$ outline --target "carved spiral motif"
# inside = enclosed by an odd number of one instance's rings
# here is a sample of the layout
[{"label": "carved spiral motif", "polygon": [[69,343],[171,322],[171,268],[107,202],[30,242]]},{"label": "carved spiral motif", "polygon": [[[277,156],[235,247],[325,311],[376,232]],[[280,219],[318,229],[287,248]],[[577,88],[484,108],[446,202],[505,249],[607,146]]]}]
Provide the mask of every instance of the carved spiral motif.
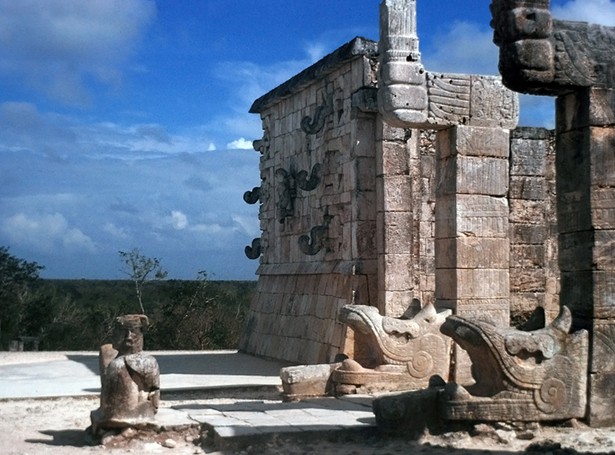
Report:
[{"label": "carved spiral motif", "polygon": [[534,392],[534,398],[538,409],[547,414],[552,414],[563,409],[567,403],[568,395],[565,384],[561,380],[554,378],[550,378],[545,380],[540,388]]},{"label": "carved spiral motif", "polygon": [[408,371],[412,377],[419,379],[423,378],[427,376],[432,372],[433,366],[433,358],[428,352],[424,351],[418,351],[414,356],[407,364]]}]

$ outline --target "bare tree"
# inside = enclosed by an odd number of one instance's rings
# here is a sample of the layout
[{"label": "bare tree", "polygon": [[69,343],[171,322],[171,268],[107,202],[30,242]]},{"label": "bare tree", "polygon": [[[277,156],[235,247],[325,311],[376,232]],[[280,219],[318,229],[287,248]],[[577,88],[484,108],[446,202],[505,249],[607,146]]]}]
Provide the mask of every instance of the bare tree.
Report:
[{"label": "bare tree", "polygon": [[126,273],[134,283],[137,298],[142,314],[146,314],[143,306],[142,295],[143,287],[146,282],[152,280],[162,280],[166,278],[167,272],[162,269],[159,258],[149,258],[142,254],[138,248],[134,248],[130,251],[119,251],[120,259],[124,263],[125,267],[124,273]]}]

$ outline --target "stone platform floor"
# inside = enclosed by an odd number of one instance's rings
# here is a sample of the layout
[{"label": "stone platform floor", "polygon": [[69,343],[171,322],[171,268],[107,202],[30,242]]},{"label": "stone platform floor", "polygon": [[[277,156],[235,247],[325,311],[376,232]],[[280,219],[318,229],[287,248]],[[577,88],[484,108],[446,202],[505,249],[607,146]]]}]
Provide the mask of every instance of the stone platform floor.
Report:
[{"label": "stone platform floor", "polygon": [[[157,357],[161,372],[162,403],[158,419],[163,427],[171,428],[199,424],[208,431],[208,439],[220,448],[231,448],[273,437],[288,436],[298,437],[319,434],[344,433],[375,428],[375,420],[371,405],[372,397],[352,396],[341,398],[321,398],[288,403],[277,398],[280,385],[279,370],[287,364],[258,358],[234,351],[178,352],[159,352],[147,352]],[[60,397],[95,397],[100,391],[97,353],[91,352],[52,353],[48,352],[24,352],[18,353],[0,352],[0,411],[4,402],[23,399],[46,399]],[[191,400],[191,396],[200,397],[214,396],[220,399],[203,404],[202,400]],[[171,406],[164,405],[166,397],[175,403]],[[258,400],[259,395],[266,397]]]}]

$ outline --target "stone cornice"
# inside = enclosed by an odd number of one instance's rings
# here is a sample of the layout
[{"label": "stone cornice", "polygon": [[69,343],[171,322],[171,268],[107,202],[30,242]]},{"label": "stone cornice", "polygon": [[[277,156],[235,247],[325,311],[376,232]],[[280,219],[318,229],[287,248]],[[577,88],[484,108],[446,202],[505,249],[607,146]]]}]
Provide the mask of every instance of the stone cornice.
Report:
[{"label": "stone cornice", "polygon": [[317,80],[333,72],[349,61],[362,56],[373,58],[377,57],[378,53],[378,43],[361,37],[357,37],[326,56],[279,86],[257,99],[252,105],[249,112],[252,113],[260,113],[272,105],[300,91]]}]

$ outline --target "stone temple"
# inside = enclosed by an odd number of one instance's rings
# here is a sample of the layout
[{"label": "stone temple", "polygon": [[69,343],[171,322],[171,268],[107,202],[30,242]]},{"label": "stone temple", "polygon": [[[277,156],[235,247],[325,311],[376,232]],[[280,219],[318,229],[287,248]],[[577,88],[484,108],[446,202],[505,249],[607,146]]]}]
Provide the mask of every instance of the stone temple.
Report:
[{"label": "stone temple", "polygon": [[[262,235],[245,248],[249,258],[259,261],[257,290],[239,348],[248,353],[303,364],[329,364],[341,377],[352,371],[375,372],[385,379],[401,369],[415,378],[439,375],[450,386],[437,394],[444,418],[456,420],[551,420],[585,416],[593,426],[612,425],[615,403],[609,391],[615,383],[611,228],[612,130],[613,120],[612,29],[552,20],[547,0],[492,0],[494,40],[499,47],[501,76],[433,73],[422,66],[416,27],[416,0],[384,0],[381,6],[379,43],[358,37],[255,101],[250,111],[262,118],[263,137],[253,144],[260,157],[261,186],[244,193],[245,202],[258,205]],[[518,92],[557,95],[556,131],[518,126]],[[472,363],[492,366],[495,377],[485,378]],[[424,389],[428,382],[410,383],[406,389]],[[452,387],[474,383],[473,388]]]}]

